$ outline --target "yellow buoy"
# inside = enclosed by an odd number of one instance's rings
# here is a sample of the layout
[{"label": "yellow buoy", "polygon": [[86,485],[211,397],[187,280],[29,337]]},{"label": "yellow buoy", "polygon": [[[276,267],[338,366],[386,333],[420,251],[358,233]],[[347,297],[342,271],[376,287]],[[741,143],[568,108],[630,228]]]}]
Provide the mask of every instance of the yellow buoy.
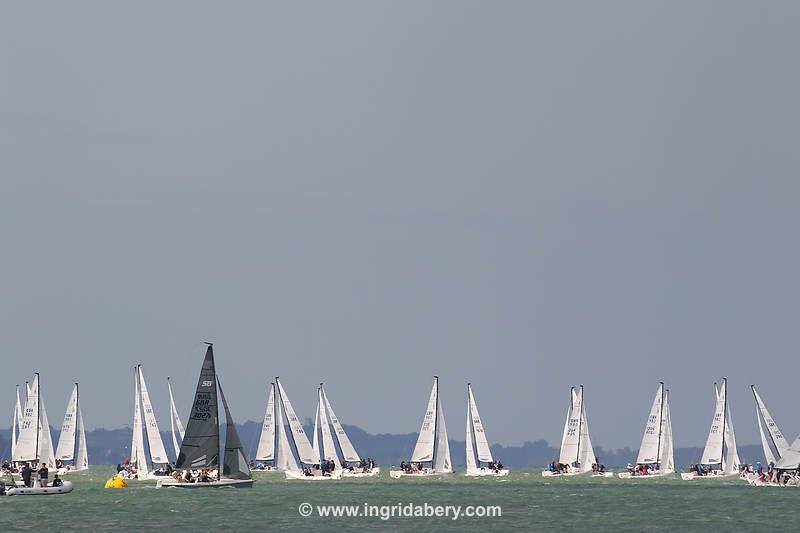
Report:
[{"label": "yellow buoy", "polygon": [[118,476],[112,476],[105,484],[105,489],[119,489],[128,487],[126,480]]}]

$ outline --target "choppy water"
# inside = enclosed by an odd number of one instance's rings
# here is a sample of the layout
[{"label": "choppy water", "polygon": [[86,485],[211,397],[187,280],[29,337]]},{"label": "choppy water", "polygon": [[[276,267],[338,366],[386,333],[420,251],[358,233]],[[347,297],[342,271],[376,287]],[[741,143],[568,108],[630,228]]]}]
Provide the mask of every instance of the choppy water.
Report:
[{"label": "choppy water", "polygon": [[[154,488],[154,482],[132,482],[129,489],[107,490],[102,487],[113,469],[94,466],[88,473],[71,476],[76,490],[65,496],[0,498],[0,531],[97,531],[176,530],[182,527],[240,531],[273,529],[312,530],[326,531],[392,529],[423,531],[547,530],[622,531],[707,531],[714,529],[729,531],[800,531],[800,488],[753,488],[739,480],[688,482],[673,480],[630,481],[615,479],[579,478],[544,480],[537,471],[513,472],[507,479],[475,479],[456,474],[438,479],[390,480],[386,471],[380,478],[323,482],[287,482],[278,474],[255,474],[259,480],[253,489],[178,490]],[[501,505],[502,518],[393,518],[386,521],[377,518],[302,518],[297,510],[304,501],[314,505],[408,505]]]}]

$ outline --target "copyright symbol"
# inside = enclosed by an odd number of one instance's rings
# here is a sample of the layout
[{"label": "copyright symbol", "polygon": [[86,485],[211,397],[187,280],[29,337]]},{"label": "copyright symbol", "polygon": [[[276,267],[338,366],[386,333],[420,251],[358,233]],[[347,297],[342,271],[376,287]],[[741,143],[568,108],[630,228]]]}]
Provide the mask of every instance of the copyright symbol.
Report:
[{"label": "copyright symbol", "polygon": [[308,517],[312,514],[313,508],[313,506],[309,503],[301,503],[298,508],[298,510],[299,514],[303,517]]}]

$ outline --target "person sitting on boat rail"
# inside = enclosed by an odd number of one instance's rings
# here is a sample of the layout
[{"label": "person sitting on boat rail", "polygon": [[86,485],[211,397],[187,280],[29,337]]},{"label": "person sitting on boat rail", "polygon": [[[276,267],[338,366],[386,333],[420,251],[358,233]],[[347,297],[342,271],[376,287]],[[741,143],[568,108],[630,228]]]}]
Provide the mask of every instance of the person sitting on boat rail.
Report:
[{"label": "person sitting on boat rail", "polygon": [[206,483],[211,482],[211,480],[209,476],[209,473],[207,469],[203,469],[201,472],[200,476],[197,481],[199,482]]},{"label": "person sitting on boat rail", "polygon": [[183,478],[184,482],[188,483],[192,483],[195,481],[190,470],[187,469],[184,474]]},{"label": "person sitting on boat rail", "polygon": [[52,487],[59,487],[63,486],[63,481],[59,478],[58,474],[55,474],[54,477],[52,484]]}]

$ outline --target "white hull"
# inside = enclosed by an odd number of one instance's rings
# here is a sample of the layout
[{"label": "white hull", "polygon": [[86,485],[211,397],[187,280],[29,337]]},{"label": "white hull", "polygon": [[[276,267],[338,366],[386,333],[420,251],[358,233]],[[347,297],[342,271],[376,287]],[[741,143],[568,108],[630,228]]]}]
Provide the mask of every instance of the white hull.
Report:
[{"label": "white hull", "polygon": [[88,470],[88,466],[87,468],[61,468],[57,469],[56,473],[60,476],[77,473],[79,472],[83,472]]},{"label": "white hull", "polygon": [[160,478],[156,484],[156,488],[182,488],[187,489],[218,488],[228,487],[237,488],[251,488],[255,480],[249,479],[240,480],[238,479],[224,479],[207,482],[198,482],[188,483],[179,481],[172,478]]},{"label": "white hull", "polygon": [[404,471],[400,470],[390,470],[390,477],[394,479],[398,479],[404,477],[413,478],[438,476],[450,474],[452,473],[452,470],[442,471],[437,472],[432,469],[424,469],[417,472],[412,473],[408,473]]},{"label": "white hull", "polygon": [[344,470],[342,476],[350,478],[357,478],[374,477],[380,475],[380,467],[376,467],[369,472],[353,472],[349,470]]},{"label": "white hull", "polygon": [[20,496],[29,495],[53,495],[66,494],[72,492],[73,488],[72,482],[68,481],[64,481],[62,487],[24,487],[18,486],[10,488],[6,490],[6,495],[10,496],[15,495],[22,495]]},{"label": "white hull", "polygon": [[611,472],[601,472],[599,473],[592,473],[592,477],[609,478],[613,478],[615,473]]},{"label": "white hull", "polygon": [[306,476],[302,471],[288,470],[284,472],[287,480],[317,481],[322,481],[337,480],[341,479],[343,474],[342,470],[336,470],[330,473],[332,474],[327,476],[321,475]]},{"label": "white hull", "polygon": [[465,472],[465,476],[470,477],[503,477],[509,474],[509,469],[502,469],[497,471],[490,469],[481,469],[479,470],[468,470]]},{"label": "white hull", "polygon": [[682,480],[711,480],[728,479],[740,476],[736,472],[729,474],[714,473],[701,476],[694,472],[684,472],[680,474]]},{"label": "white hull", "polygon": [[542,477],[568,477],[583,476],[593,473],[590,471],[586,471],[568,472],[560,473],[547,470],[542,471]]},{"label": "white hull", "polygon": [[638,475],[634,476],[629,472],[622,472],[617,475],[621,479],[645,479],[658,478],[673,477],[675,473],[673,469],[669,471],[661,472],[653,474],[642,475]]}]

